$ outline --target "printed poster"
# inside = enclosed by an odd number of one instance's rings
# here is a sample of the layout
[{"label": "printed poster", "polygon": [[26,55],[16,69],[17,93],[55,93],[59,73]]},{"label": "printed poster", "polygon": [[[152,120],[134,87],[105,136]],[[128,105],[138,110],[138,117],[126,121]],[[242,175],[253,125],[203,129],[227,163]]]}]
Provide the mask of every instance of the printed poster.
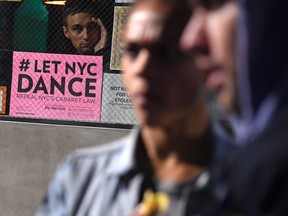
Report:
[{"label": "printed poster", "polygon": [[122,51],[124,46],[122,38],[123,29],[125,29],[125,25],[127,20],[129,9],[132,7],[124,6],[115,6],[114,9],[114,17],[113,28],[112,43],[111,54],[110,69],[113,70],[121,70]]},{"label": "printed poster", "polygon": [[137,124],[137,122],[132,104],[129,96],[123,83],[122,76],[121,74],[104,73],[104,77],[103,86],[103,90],[102,109],[101,122],[113,123],[124,124]]},{"label": "printed poster", "polygon": [[103,61],[102,56],[69,55],[61,54],[39,53],[19,52],[13,52],[13,62],[12,81],[10,105],[10,116],[19,117],[38,118],[83,121],[100,121],[102,87],[103,67]]}]

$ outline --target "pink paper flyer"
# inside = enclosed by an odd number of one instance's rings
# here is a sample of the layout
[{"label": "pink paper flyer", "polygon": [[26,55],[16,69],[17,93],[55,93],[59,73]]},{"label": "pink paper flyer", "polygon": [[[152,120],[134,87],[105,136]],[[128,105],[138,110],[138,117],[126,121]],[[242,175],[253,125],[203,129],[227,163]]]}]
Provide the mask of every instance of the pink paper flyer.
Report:
[{"label": "pink paper flyer", "polygon": [[102,87],[103,67],[103,60],[102,56],[69,55],[65,54],[35,53],[24,52],[13,52],[13,69],[10,104],[10,116],[19,117],[55,119],[65,120],[86,121],[100,121]]}]

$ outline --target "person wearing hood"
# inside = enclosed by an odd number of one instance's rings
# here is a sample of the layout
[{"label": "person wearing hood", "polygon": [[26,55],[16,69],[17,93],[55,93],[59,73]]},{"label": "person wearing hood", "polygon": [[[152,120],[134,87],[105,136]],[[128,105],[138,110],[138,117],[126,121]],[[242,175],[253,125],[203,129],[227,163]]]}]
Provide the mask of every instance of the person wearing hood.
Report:
[{"label": "person wearing hood", "polygon": [[[288,78],[286,53],[288,49],[288,28],[286,28],[288,17],[288,1],[250,0],[243,0],[236,2],[231,0],[207,1],[202,5],[191,0],[190,5],[194,12],[183,33],[181,41],[181,46],[184,50],[194,52],[197,66],[204,76],[206,89],[215,91],[218,102],[232,124],[235,134],[236,142],[240,147],[236,152],[227,156],[226,164],[222,166],[223,174],[227,188],[227,195],[223,206],[228,210],[246,215],[287,215],[288,211],[288,111],[287,88]],[[227,50],[215,49],[222,46],[220,42],[213,44],[213,40],[217,38],[217,28],[212,25],[218,18],[211,19],[217,10],[222,10],[234,4],[238,6],[224,12],[222,18],[229,17],[235,8],[238,8],[237,31],[235,44],[231,43],[231,36],[235,38],[232,31],[229,38],[222,38],[226,45],[231,45]],[[216,64],[223,54],[231,53],[229,61],[224,64]],[[237,60],[237,70],[228,67]],[[233,47],[236,47],[237,59],[233,52]],[[226,22],[232,28],[235,23]]]}]

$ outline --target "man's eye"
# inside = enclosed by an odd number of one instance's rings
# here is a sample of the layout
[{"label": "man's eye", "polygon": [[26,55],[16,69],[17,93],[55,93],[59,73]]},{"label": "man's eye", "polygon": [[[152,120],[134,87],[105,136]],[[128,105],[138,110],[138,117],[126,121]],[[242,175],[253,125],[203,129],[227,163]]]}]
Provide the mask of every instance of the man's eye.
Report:
[{"label": "man's eye", "polygon": [[173,58],[177,55],[179,54],[178,49],[174,47],[163,46],[159,46],[157,50],[157,54],[160,59],[168,59]]},{"label": "man's eye", "polygon": [[139,52],[139,48],[136,46],[130,46],[125,49],[125,54],[128,55],[128,56],[133,58],[137,56]]},{"label": "man's eye", "polygon": [[82,32],[83,31],[83,27],[79,26],[72,28],[72,30],[78,33]]},{"label": "man's eye", "polygon": [[101,28],[98,24],[94,23],[90,23],[87,27],[87,30],[91,32],[96,30],[97,31],[101,30]]}]

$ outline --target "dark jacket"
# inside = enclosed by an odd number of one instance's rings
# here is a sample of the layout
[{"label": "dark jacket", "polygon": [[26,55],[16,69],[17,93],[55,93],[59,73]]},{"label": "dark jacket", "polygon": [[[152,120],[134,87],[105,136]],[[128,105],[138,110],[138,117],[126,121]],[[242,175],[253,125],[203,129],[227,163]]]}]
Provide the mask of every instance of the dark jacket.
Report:
[{"label": "dark jacket", "polygon": [[[227,161],[223,172],[226,179],[229,190],[226,204],[226,208],[233,212],[238,212],[244,215],[288,215],[288,99],[288,63],[287,59],[288,43],[288,0],[242,0],[240,2],[242,12],[240,17],[238,33],[238,50],[240,66],[237,76],[237,86],[239,94],[240,109],[242,114],[238,121],[242,123],[242,128],[246,129],[246,136],[239,139],[243,142],[243,147],[235,154],[231,155]],[[236,133],[240,134],[236,129]]]},{"label": "dark jacket", "polygon": [[288,215],[288,129],[288,105],[275,115],[267,127],[260,136],[256,137],[251,143],[247,143],[246,146],[235,154],[230,155],[229,166],[225,171],[228,177],[229,193],[226,205],[231,212],[237,212],[246,215],[256,216],[259,215]]}]

